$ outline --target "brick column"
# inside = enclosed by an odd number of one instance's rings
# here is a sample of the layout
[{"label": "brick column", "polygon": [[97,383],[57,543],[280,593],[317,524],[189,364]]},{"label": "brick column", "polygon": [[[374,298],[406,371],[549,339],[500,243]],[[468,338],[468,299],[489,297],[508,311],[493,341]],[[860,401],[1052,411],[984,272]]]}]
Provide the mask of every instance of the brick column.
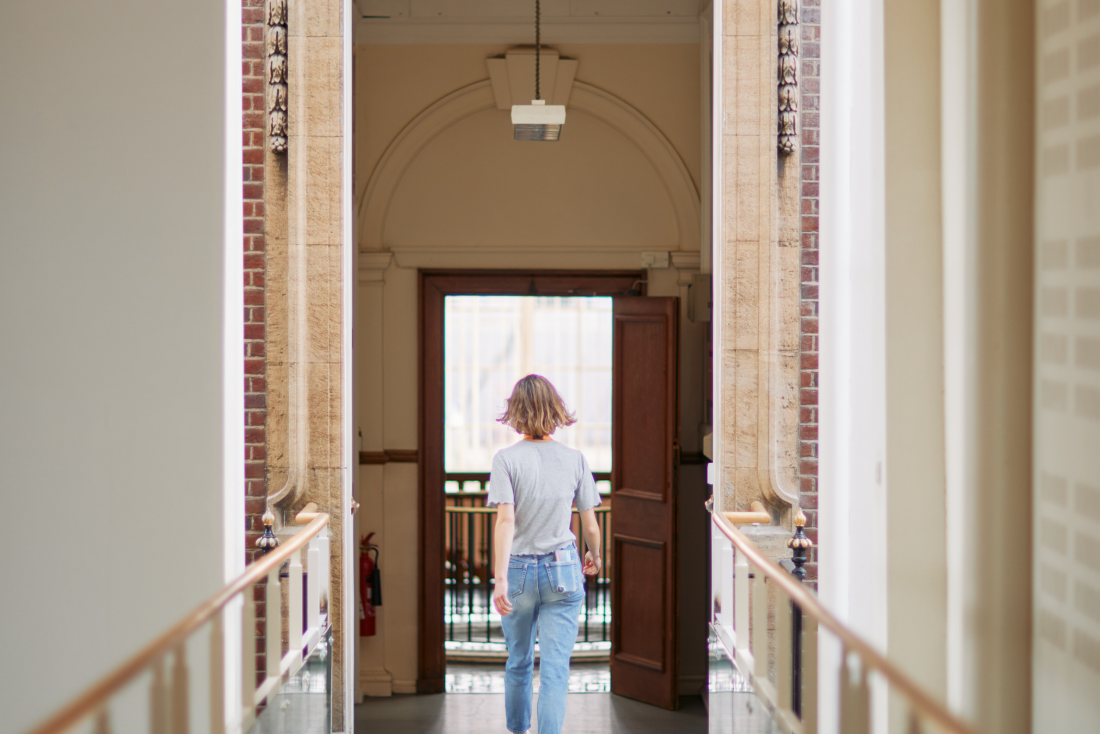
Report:
[{"label": "brick column", "polygon": [[[263,0],[242,0],[243,210],[244,304],[245,412],[246,476],[246,563],[251,563],[258,553],[254,543],[263,530],[261,517],[265,509],[266,497],[267,403],[265,369],[265,276],[266,266],[264,232],[264,197],[265,83],[264,44],[265,22]],[[261,584],[256,590],[257,640],[257,680],[263,680],[265,667],[264,631],[266,616],[264,591]]]},{"label": "brick column", "polygon": [[800,504],[807,517],[806,534],[816,543],[806,567],[807,580],[817,580],[818,502],[817,488],[818,432],[818,219],[819,185],[820,0],[801,0],[801,126],[802,148],[801,225],[802,231],[800,405],[799,428],[799,454]]}]

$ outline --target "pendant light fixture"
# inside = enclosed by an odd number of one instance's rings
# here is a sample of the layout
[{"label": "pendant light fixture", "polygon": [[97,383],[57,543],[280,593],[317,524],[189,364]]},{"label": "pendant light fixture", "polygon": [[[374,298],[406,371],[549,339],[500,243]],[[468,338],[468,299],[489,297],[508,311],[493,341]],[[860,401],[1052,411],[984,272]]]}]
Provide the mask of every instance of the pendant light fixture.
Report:
[{"label": "pendant light fixture", "polygon": [[547,105],[540,95],[540,15],[540,0],[536,0],[536,21],[535,28],[536,44],[535,67],[535,98],[530,105],[512,105],[511,117],[514,127],[514,139],[518,141],[558,141],[566,115],[565,105]]}]

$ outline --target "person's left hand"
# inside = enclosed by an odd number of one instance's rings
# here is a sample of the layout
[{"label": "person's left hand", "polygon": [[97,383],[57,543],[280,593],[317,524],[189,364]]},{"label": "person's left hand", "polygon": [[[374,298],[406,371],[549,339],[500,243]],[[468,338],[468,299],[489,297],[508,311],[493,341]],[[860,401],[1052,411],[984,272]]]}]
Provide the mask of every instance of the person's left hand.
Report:
[{"label": "person's left hand", "polygon": [[598,556],[594,555],[591,550],[586,552],[582,570],[584,575],[591,576],[596,576],[602,568],[602,559]]},{"label": "person's left hand", "polygon": [[509,588],[507,580],[503,580],[497,579],[494,586],[493,602],[496,607],[498,612],[503,616],[507,616],[512,611],[513,607],[508,596]]}]

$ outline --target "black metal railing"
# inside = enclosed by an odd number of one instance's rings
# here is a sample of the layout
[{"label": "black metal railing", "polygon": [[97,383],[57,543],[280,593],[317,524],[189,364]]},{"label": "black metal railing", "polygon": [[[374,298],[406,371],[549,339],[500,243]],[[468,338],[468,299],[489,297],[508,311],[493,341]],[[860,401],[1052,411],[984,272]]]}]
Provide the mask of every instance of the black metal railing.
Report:
[{"label": "black metal railing", "polygon": [[[499,617],[492,605],[493,583],[492,567],[494,508],[485,507],[488,473],[449,473],[444,476],[450,490],[445,493],[445,586],[444,617],[446,642],[459,644],[472,643],[483,649],[505,648]],[[607,643],[610,639],[610,580],[609,535],[611,514],[610,497],[605,495],[601,506],[595,509],[601,532],[601,554],[605,564],[597,577],[586,577],[586,599],[581,613],[577,641],[585,643]],[[572,527],[578,547],[582,548],[579,512],[573,511]],[[610,474],[596,473],[596,482],[609,482]]]}]

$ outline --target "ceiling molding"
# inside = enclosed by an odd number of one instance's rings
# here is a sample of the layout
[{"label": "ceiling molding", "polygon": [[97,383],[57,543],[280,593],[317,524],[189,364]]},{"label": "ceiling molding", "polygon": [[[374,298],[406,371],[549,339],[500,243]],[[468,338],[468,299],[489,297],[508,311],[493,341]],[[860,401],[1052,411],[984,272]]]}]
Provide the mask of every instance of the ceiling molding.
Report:
[{"label": "ceiling molding", "polygon": [[[385,221],[395,194],[407,169],[430,142],[445,130],[469,116],[487,109],[496,109],[497,103],[490,80],[486,79],[459,89],[437,101],[414,118],[391,142],[372,173],[357,209],[360,250],[383,250],[389,247],[384,240]],[[676,247],[663,249],[697,250],[700,242],[700,199],[693,180],[678,152],[664,135],[645,115],[625,101],[603,89],[575,80],[569,100],[570,109],[581,111],[605,123],[631,141],[648,161],[664,186],[677,220],[678,242]]]},{"label": "ceiling molding", "polygon": [[434,248],[426,247],[403,248],[394,252],[393,266],[406,269],[483,268],[488,269],[605,270],[610,269],[641,270],[641,249],[576,248],[572,247],[508,248],[473,248],[462,246],[442,246]]},{"label": "ceiling molding", "polygon": [[[513,105],[528,105],[534,94],[535,72],[535,46],[519,46],[508,50],[504,56],[486,59],[497,108],[501,110],[510,110]],[[568,106],[570,96],[579,62],[573,59],[561,59],[556,49],[542,49],[541,73],[543,98],[551,105]]]},{"label": "ceiling molding", "polygon": [[[357,45],[444,44],[513,44],[532,43],[534,34],[532,18],[437,17],[433,18],[360,18],[355,23],[354,40]],[[697,17],[692,16],[650,17],[576,17],[543,18],[541,32],[542,44],[698,44],[700,37],[700,25]]]}]

